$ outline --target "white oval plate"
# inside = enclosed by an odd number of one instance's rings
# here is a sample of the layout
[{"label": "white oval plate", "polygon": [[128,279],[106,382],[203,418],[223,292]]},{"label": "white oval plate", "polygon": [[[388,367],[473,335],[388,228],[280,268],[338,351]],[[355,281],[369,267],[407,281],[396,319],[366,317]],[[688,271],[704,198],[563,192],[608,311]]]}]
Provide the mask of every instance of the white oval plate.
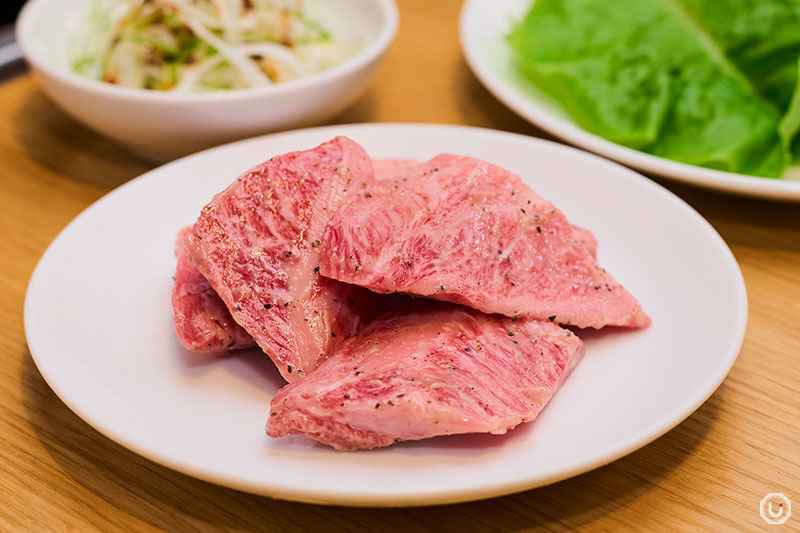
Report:
[{"label": "white oval plate", "polygon": [[[324,127],[265,136],[223,146],[167,164],[123,185],[85,210],[61,232],[42,257],[29,283],[24,314],[28,346],[41,373],[60,398],[85,421],[110,438],[159,464],[226,486],[280,498],[330,504],[395,506],[435,504],[491,497],[548,484],[605,464],[653,441],[688,416],[713,393],[733,365],[743,339],[747,314],[746,292],[738,266],[723,240],[699,214],[666,189],[615,163],[566,146],[509,133],[454,126],[380,124]],[[608,331],[586,335],[587,355],[539,418],[501,437],[485,435],[444,437],[365,452],[341,453],[299,437],[272,440],[264,433],[269,401],[283,382],[267,358],[256,351],[217,360],[183,350],[174,335],[170,297],[174,268],[173,245],[178,229],[193,222],[204,204],[244,170],[276,154],[308,148],[342,134],[360,142],[373,157],[427,159],[441,152],[468,154],[508,168],[565,211],[572,221],[593,230],[599,242],[599,261],[641,301],[654,322],[646,331]]]},{"label": "white oval plate", "polygon": [[800,202],[800,167],[789,168],[781,180],[737,174],[681,163],[647,154],[614,143],[582,129],[571,120],[554,99],[539,90],[517,72],[513,64],[513,55],[505,39],[514,21],[523,16],[532,4],[532,0],[467,0],[462,8],[460,23],[461,46],[467,62],[478,79],[505,105],[533,124],[570,143],[638,169],[683,182],[743,195]]}]

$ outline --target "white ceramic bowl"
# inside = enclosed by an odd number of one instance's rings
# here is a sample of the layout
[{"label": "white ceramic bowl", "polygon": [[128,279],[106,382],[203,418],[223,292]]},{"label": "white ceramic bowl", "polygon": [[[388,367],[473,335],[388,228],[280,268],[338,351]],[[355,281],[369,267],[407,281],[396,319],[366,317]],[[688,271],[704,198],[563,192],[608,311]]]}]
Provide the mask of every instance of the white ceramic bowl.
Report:
[{"label": "white ceramic bowl", "polygon": [[371,76],[393,39],[398,25],[397,9],[393,0],[306,0],[303,7],[339,40],[360,45],[359,51],[348,60],[332,68],[305,78],[266,87],[195,94],[178,94],[121,87],[82,77],[71,70],[69,53],[76,34],[85,23],[92,0],[29,0],[18,18],[16,32],[19,45],[46,93],[70,115],[94,129],[127,145],[138,152],[155,159],[169,159],[221,143],[262,133],[316,124],[329,118],[353,103],[364,91]]}]

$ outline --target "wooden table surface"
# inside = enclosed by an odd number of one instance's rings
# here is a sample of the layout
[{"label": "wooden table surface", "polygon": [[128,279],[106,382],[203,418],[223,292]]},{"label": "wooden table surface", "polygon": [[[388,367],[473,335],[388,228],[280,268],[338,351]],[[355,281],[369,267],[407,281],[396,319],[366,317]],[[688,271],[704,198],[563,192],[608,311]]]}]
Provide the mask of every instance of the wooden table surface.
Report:
[{"label": "wooden table surface", "polygon": [[[704,215],[728,243],[740,264],[749,292],[750,316],[745,342],[735,367],[717,392],[687,420],[653,443],[605,467],[544,488],[490,500],[446,506],[405,509],[363,509],[319,506],[272,500],[205,483],[145,460],[98,433],[70,411],[52,392],[35,367],[25,341],[22,314],[25,288],[38,259],[57,232],[85,207],[115,187],[152,167],[72,120],[45,97],[29,74],[0,83],[0,317],[0,499],[0,530],[148,531],[155,530],[395,531],[660,530],[757,530],[767,526],[759,516],[759,502],[768,492],[783,492],[796,503],[795,516],[773,531],[800,530],[800,214],[800,205],[741,198],[660,181]],[[460,3],[454,0],[400,0],[401,24],[397,39],[365,96],[334,123],[405,121],[475,125],[547,137],[495,101],[470,73],[458,48],[457,20]]]}]

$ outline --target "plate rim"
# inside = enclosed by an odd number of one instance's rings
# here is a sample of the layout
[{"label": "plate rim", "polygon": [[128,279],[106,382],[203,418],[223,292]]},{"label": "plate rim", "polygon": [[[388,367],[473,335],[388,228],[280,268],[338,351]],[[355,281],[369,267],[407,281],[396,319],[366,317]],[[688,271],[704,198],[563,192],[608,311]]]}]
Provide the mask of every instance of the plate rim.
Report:
[{"label": "plate rim", "polygon": [[788,202],[800,202],[800,181],[752,176],[707,168],[671,160],[642,152],[620,145],[589,132],[569,120],[559,117],[521,93],[482,59],[478,35],[472,32],[473,22],[488,5],[499,6],[504,4],[487,0],[466,0],[461,8],[458,25],[460,48],[471,71],[483,86],[505,106],[530,123],[572,145],[642,171],[652,173],[664,178],[696,186],[743,196]]},{"label": "plate rim", "polygon": [[[96,200],[71,220],[51,242],[37,263],[26,290],[23,314],[26,340],[34,363],[50,388],[68,408],[91,427],[116,443],[155,463],[199,479],[235,489],[279,499],[310,503],[352,506],[385,507],[427,506],[472,501],[505,495],[548,485],[599,468],[649,444],[685,420],[713,394],[729,373],[739,354],[746,332],[748,305],[746,287],[738,263],[724,240],[708,221],[681,198],[659,184],[619,164],[594,154],[547,140],[503,131],[468,126],[410,123],[361,123],[318,127],[268,134],[221,145],[162,165],[135,177]],[[63,240],[78,221],[89,214],[108,198],[122,194],[135,184],[155,179],[169,167],[181,165],[186,160],[248,143],[266,143],[273,137],[331,132],[348,135],[355,130],[391,129],[402,128],[463,132],[519,140],[593,160],[594,164],[612,167],[641,185],[655,190],[703,225],[723,254],[736,280],[737,321],[734,335],[715,374],[706,379],[704,387],[685,399],[679,409],[672,409],[673,416],[651,425],[637,437],[610,449],[607,453],[576,462],[572,467],[545,477],[486,482],[478,488],[470,487],[442,492],[419,490],[413,494],[362,490],[335,494],[309,487],[297,488],[261,480],[257,483],[199,468],[190,461],[184,461],[131,441],[113,426],[69,401],[70,391],[60,390],[58,383],[48,374],[46,360],[36,356],[38,341],[30,335],[32,308],[38,280],[55,245]]]}]

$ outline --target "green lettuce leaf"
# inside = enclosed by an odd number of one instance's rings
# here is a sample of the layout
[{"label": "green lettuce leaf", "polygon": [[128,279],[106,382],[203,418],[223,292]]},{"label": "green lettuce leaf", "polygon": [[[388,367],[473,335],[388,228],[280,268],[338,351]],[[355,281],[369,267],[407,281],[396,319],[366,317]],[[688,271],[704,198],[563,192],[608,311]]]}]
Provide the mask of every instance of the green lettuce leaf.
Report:
[{"label": "green lettuce leaf", "polygon": [[796,88],[798,74],[797,63],[800,56],[800,0],[677,0],[685,13],[712,38],[736,66],[753,84],[762,96],[774,104],[782,111],[787,111]]},{"label": "green lettuce leaf", "polygon": [[[754,84],[739,64],[747,54],[729,55],[735,40],[717,42],[714,31],[703,27],[694,19],[709,14],[700,10],[702,0],[536,0],[527,15],[515,25],[508,38],[518,60],[518,68],[527,78],[554,97],[581,127],[617,143],[681,162],[745,174],[779,177],[791,160],[790,144],[800,122],[800,106],[795,120],[781,121],[797,85],[797,56],[791,69],[785,69],[784,79],[779,85],[790,84],[788,99],[783,93],[761,94],[767,77]],[[709,3],[722,4],[729,0],[705,0]]]}]

